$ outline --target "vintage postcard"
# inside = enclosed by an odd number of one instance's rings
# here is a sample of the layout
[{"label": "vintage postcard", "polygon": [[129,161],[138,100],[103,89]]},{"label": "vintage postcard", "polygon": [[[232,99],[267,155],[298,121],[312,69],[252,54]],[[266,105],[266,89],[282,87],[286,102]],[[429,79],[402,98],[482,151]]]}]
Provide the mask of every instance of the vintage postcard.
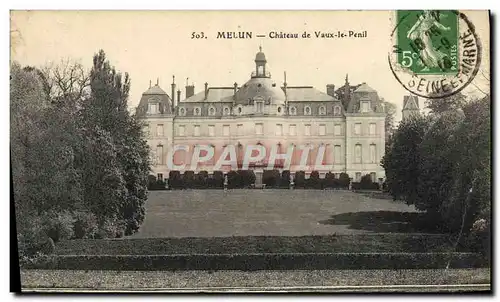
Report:
[{"label": "vintage postcard", "polygon": [[15,210],[17,246],[20,280],[22,292],[487,292],[491,291],[491,166],[490,15],[488,11],[448,10],[348,11],[11,11],[10,112],[11,171],[13,188],[11,209]]}]

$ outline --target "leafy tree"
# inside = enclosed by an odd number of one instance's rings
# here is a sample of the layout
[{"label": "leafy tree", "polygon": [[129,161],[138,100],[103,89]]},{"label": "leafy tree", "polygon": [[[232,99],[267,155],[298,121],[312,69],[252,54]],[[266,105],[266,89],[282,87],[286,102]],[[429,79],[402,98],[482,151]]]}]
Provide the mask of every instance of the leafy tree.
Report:
[{"label": "leafy tree", "polygon": [[474,101],[465,105],[463,109],[465,117],[463,122],[457,127],[454,135],[456,142],[451,148],[455,149],[457,154],[453,168],[453,181],[448,198],[443,201],[441,212],[443,218],[447,223],[448,228],[455,231],[462,230],[467,231],[471,229],[474,222],[483,218],[488,224],[491,219],[491,141],[490,134],[491,130],[490,107],[490,100],[488,96],[482,99]]},{"label": "leafy tree", "polygon": [[93,57],[93,66],[90,72],[90,83],[91,93],[89,99],[83,105],[82,115],[87,129],[92,129],[96,124],[103,133],[109,133],[109,143],[115,147],[117,170],[124,182],[126,191],[118,215],[119,219],[123,219],[126,225],[125,234],[129,235],[137,231],[144,219],[145,211],[144,204],[147,198],[147,179],[150,170],[149,149],[143,135],[140,123],[135,116],[131,116],[127,109],[127,103],[130,87],[130,79],[127,72],[124,77],[112,67],[106,57],[105,52],[101,50]]},{"label": "leafy tree", "polygon": [[453,111],[460,110],[466,103],[466,97],[462,93],[458,93],[447,97],[441,98],[431,98],[426,100],[426,107],[434,114],[439,114],[448,111]]},{"label": "leafy tree", "polygon": [[420,177],[420,163],[422,159],[420,147],[428,128],[430,127],[430,120],[426,117],[418,115],[404,120],[400,124],[392,139],[392,145],[381,161],[386,173],[386,183],[389,191],[395,200],[403,200],[410,205],[418,202],[418,193],[417,188]]}]

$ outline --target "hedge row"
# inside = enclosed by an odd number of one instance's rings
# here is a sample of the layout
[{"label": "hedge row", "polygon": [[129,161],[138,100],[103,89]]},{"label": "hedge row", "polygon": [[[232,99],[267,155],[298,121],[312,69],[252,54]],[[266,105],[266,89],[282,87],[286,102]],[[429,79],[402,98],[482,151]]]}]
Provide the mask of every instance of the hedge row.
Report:
[{"label": "hedge row", "polygon": [[467,268],[488,267],[488,263],[478,254],[472,253],[318,253],[296,253],[294,254],[208,254],[164,255],[119,255],[115,256],[109,255],[63,255],[53,256],[28,267],[34,269],[106,270],[288,270],[309,269],[313,270],[320,269],[434,269],[445,268],[450,260],[450,268]]},{"label": "hedge row", "polygon": [[[374,252],[378,253],[387,252],[446,252],[451,250],[452,246],[448,240],[448,235],[412,234],[403,233],[399,234],[383,234],[335,235],[281,236],[246,236],[212,237],[152,238],[141,238],[113,240],[94,240],[90,239],[66,240],[59,242],[56,247],[55,253],[59,255],[140,255],[193,254],[244,254],[267,253],[326,253],[337,252],[348,253],[353,252],[362,253]],[[459,249],[458,252],[470,252],[472,251]]]}]

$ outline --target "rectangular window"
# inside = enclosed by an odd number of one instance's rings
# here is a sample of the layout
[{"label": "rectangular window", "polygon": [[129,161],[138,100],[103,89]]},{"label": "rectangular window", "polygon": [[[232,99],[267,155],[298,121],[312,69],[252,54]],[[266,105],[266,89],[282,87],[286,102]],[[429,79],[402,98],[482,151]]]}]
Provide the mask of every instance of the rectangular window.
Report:
[{"label": "rectangular window", "polygon": [[163,174],[162,173],[158,173],[157,176],[157,180],[159,180],[163,181]]},{"label": "rectangular window", "polygon": [[276,136],[282,136],[283,128],[282,124],[276,124],[276,133],[275,131]]},{"label": "rectangular window", "polygon": [[355,182],[360,182],[361,180],[361,172],[356,172],[355,177]]},{"label": "rectangular window", "polygon": [[158,146],[157,147],[157,161],[159,165],[163,165],[164,163],[163,148],[164,147],[160,145]]},{"label": "rectangular window", "polygon": [[149,124],[145,125],[143,127],[143,132],[145,136],[149,136],[150,132],[150,128]]},{"label": "rectangular window", "polygon": [[335,145],[334,148],[334,162],[336,163],[340,163],[342,162],[341,155],[341,146],[339,145]]},{"label": "rectangular window", "polygon": [[307,124],[309,125],[305,125],[305,132],[304,132],[306,136],[310,136],[311,134],[311,125]]},{"label": "rectangular window", "polygon": [[355,123],[354,128],[354,134],[357,135],[361,135],[361,123]]},{"label": "rectangular window", "polygon": [[354,159],[354,163],[361,163],[362,157],[362,148],[360,144],[356,144],[354,150],[354,154],[355,158]]},{"label": "rectangular window", "polygon": [[194,136],[200,136],[200,125],[194,125]]},{"label": "rectangular window", "polygon": [[230,134],[230,125],[223,125],[223,136],[229,136]]},{"label": "rectangular window", "polygon": [[238,136],[242,136],[243,134],[243,124],[238,124],[237,127],[237,134]]},{"label": "rectangular window", "polygon": [[157,136],[159,137],[163,137],[164,135],[164,125],[162,124],[158,124],[157,127]]},{"label": "rectangular window", "polygon": [[296,136],[296,126],[297,125],[293,124],[289,126],[289,135],[292,136]]},{"label": "rectangular window", "polygon": [[370,102],[368,101],[362,101],[361,104],[361,112],[365,113],[370,111]]},{"label": "rectangular window", "polygon": [[339,124],[335,124],[334,127],[334,135],[339,136],[341,135],[341,125]]},{"label": "rectangular window", "polygon": [[213,125],[209,125],[208,128],[208,135],[212,137],[215,136],[215,126]]},{"label": "rectangular window", "polygon": [[370,123],[369,130],[370,135],[376,135],[376,123]]},{"label": "rectangular window", "polygon": [[257,123],[256,125],[255,123],[255,128],[256,134],[263,134],[263,124],[261,123]]},{"label": "rectangular window", "polygon": [[371,172],[370,175],[372,182],[377,182],[376,175],[376,173],[375,172]]},{"label": "rectangular window", "polygon": [[178,135],[181,136],[185,136],[185,125],[179,125],[178,130]]},{"label": "rectangular window", "polygon": [[370,162],[372,163],[376,163],[377,161],[376,149],[376,145],[375,144],[371,144],[370,147]]},{"label": "rectangular window", "polygon": [[322,136],[326,135],[326,125],[322,124],[320,124],[319,127],[319,135]]}]

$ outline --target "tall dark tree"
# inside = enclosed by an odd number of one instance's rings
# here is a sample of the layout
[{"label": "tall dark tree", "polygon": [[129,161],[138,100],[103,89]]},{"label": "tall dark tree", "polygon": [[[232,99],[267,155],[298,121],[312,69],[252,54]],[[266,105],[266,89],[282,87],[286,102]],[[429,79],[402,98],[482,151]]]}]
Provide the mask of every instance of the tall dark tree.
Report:
[{"label": "tall dark tree", "polygon": [[135,117],[130,115],[127,104],[130,87],[130,79],[127,72],[124,77],[112,67],[106,57],[105,52],[101,50],[94,56],[92,69],[90,73],[90,82],[91,94],[88,102],[83,105],[83,115],[89,129],[98,124],[99,130],[109,134],[110,139],[116,150],[116,159],[121,171],[121,175],[124,181],[126,190],[124,199],[120,207],[119,217],[126,222],[125,234],[129,235],[137,231],[145,216],[144,204],[147,198],[147,185],[150,168],[148,145],[143,136],[140,122]]},{"label": "tall dark tree", "polygon": [[429,118],[422,116],[413,116],[410,118],[402,121],[392,138],[391,146],[387,151],[382,161],[382,165],[386,172],[386,184],[391,194],[395,200],[403,200],[408,204],[414,204],[418,202],[418,193],[417,188],[420,175],[419,168],[419,164],[422,158],[419,147],[430,125]]}]

